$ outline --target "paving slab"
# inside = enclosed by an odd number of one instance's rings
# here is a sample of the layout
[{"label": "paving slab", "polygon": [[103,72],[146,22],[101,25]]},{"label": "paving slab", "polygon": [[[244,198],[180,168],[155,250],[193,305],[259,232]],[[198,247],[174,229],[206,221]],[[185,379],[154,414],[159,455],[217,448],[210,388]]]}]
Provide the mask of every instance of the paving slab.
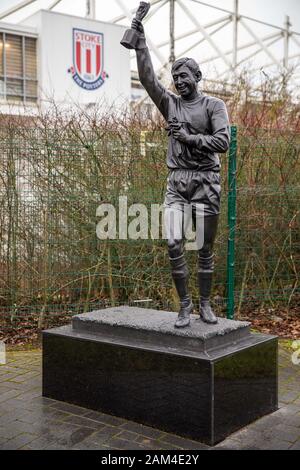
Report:
[{"label": "paving slab", "polygon": [[[26,387],[16,398],[9,394],[5,395],[12,367],[16,364],[19,371],[38,367],[38,372],[41,377],[41,351],[27,351],[25,352],[7,352],[7,366],[0,366],[0,385],[0,394],[3,398],[0,407],[0,450],[16,450],[65,449],[92,450],[123,449],[170,450],[174,449],[191,450],[203,450],[212,448],[194,441],[181,438],[175,435],[162,432],[156,429],[118,418],[42,397],[42,390],[39,386],[39,396],[36,396],[37,387],[30,384],[30,376],[25,377],[24,382]],[[279,449],[300,450],[300,403],[296,397],[300,388],[300,366],[292,365],[289,352],[280,347],[279,354],[279,386],[283,383],[288,375],[291,379],[291,395],[284,397],[287,402],[281,401],[281,408],[271,415],[263,418],[237,432],[212,449],[215,450],[232,449],[236,450],[247,449]],[[23,393],[28,398],[28,393],[32,392],[32,396],[28,401],[21,397]],[[30,408],[25,410],[19,403],[25,403]],[[89,426],[90,421],[94,424]]]}]

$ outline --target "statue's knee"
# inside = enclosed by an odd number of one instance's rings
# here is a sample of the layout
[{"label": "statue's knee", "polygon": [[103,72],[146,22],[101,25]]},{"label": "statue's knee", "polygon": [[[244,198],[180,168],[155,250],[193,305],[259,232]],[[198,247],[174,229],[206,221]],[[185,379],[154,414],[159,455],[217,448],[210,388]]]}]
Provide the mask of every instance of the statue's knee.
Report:
[{"label": "statue's knee", "polygon": [[202,247],[199,251],[199,256],[206,257],[208,257],[212,255],[213,253],[213,247],[211,243],[204,243]]},{"label": "statue's knee", "polygon": [[198,253],[198,258],[199,270],[202,271],[206,271],[210,272],[213,271],[214,267],[214,253],[213,253],[211,245],[205,245]]},{"label": "statue's knee", "polygon": [[183,244],[182,240],[169,239],[167,242],[168,244],[168,249],[170,257],[171,258],[176,258],[180,257],[183,253]]}]

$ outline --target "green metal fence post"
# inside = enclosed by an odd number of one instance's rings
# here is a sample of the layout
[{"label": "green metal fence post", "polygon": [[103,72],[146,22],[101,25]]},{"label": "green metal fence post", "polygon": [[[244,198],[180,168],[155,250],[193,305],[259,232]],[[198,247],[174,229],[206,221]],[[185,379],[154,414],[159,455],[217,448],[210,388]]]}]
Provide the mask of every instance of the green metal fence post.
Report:
[{"label": "green metal fence post", "polygon": [[231,126],[231,140],[229,152],[228,175],[228,240],[227,263],[227,318],[233,319],[234,315],[234,287],[235,278],[234,280],[235,268],[235,238],[236,216],[236,166],[237,144],[237,126]]}]

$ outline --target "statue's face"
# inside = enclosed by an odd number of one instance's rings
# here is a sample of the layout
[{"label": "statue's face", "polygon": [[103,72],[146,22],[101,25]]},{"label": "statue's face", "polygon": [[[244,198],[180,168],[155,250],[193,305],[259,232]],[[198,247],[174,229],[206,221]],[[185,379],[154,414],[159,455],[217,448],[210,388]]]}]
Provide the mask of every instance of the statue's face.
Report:
[{"label": "statue's face", "polygon": [[185,64],[177,69],[173,73],[173,79],[176,89],[181,96],[186,99],[192,96],[197,92],[197,88],[198,80],[189,68]]}]

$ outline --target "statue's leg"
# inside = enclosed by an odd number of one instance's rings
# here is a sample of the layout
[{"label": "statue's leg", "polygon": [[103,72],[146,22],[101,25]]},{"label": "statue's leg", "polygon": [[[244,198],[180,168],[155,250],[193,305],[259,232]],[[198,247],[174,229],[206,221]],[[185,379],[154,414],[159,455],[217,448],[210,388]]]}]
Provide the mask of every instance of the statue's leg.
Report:
[{"label": "statue's leg", "polygon": [[203,320],[208,323],[217,323],[217,319],[210,305],[210,300],[214,267],[214,259],[213,246],[217,231],[218,221],[218,215],[206,215],[203,220],[204,224],[203,245],[198,252],[198,282],[200,298],[200,315]]},{"label": "statue's leg", "polygon": [[165,228],[167,239],[168,249],[172,276],[180,301],[180,309],[177,321],[174,326],[179,328],[188,326],[190,322],[190,315],[193,311],[193,305],[189,295],[188,288],[189,273],[184,253],[183,214],[182,210],[178,209],[174,207],[166,207],[164,212]]},{"label": "statue's leg", "polygon": [[200,315],[203,321],[210,323],[217,323],[217,319],[211,307],[210,302],[214,264],[214,259],[213,248],[218,226],[218,220],[220,208],[220,196],[221,192],[220,181],[220,175],[211,171],[198,173],[194,179],[195,189],[192,200],[193,204],[193,221],[196,226],[197,237],[200,242],[198,245],[198,282],[200,297]]}]

